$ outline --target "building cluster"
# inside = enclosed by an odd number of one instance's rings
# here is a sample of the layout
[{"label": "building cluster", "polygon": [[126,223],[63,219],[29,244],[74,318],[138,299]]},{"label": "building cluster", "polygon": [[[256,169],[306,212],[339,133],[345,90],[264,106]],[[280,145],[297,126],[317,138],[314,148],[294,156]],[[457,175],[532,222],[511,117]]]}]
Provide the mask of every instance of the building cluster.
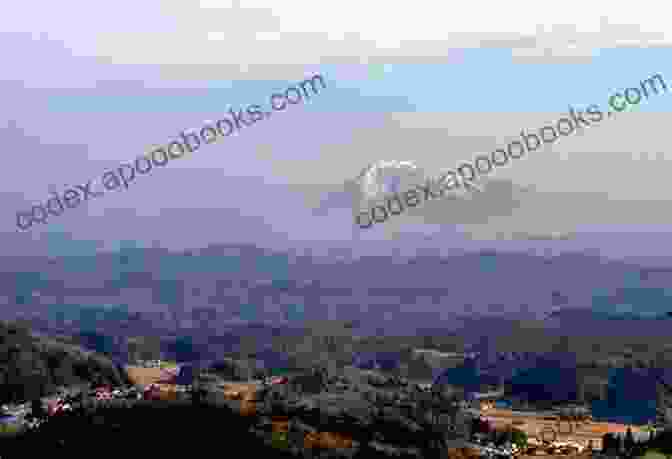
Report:
[{"label": "building cluster", "polygon": [[163,364],[162,360],[158,359],[156,360],[151,360],[139,361],[137,362],[138,366],[140,366],[144,368],[160,368]]},{"label": "building cluster", "polygon": [[[288,442],[296,445],[331,444],[347,449],[360,444],[365,435],[330,430],[324,427],[326,420],[342,416],[339,425],[367,425],[373,437],[367,440],[374,447],[402,452],[405,443],[418,442],[417,448],[435,444],[447,449],[469,449],[478,457],[503,458],[540,453],[556,455],[575,455],[594,451],[594,445],[583,445],[569,439],[564,440],[529,437],[513,420],[507,428],[497,428],[483,415],[494,416],[491,412],[504,395],[503,389],[459,392],[439,379],[432,382],[409,381],[405,377],[384,375],[380,372],[361,370],[350,367],[339,373],[330,373],[323,368],[290,375],[269,376],[262,379],[234,382],[222,380],[215,375],[201,370],[198,366],[183,365],[175,371],[161,371],[161,380],[132,387],[101,386],[75,394],[62,394],[49,400],[43,418],[29,420],[28,428],[38,427],[48,418],[74,409],[86,399],[105,403],[112,400],[158,400],[177,399],[190,400],[195,403],[224,400],[239,402],[241,413],[246,409],[260,420],[256,428],[261,438],[265,436],[283,444]],[[569,407],[567,413],[555,413],[556,417],[587,415],[580,407]],[[385,426],[395,425],[399,433],[386,439]],[[151,361],[145,365],[161,366],[161,361]],[[278,421],[278,413],[282,413],[283,421]],[[440,357],[453,358],[452,354]]]}]

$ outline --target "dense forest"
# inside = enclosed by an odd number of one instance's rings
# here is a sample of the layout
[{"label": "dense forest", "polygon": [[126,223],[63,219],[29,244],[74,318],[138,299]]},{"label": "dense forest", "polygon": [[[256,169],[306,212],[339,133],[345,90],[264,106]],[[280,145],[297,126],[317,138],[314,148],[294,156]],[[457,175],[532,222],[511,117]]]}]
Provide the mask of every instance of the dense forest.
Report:
[{"label": "dense forest", "polygon": [[13,403],[35,399],[55,392],[58,388],[92,383],[97,384],[124,384],[128,382],[125,373],[106,357],[88,352],[80,347],[59,340],[33,336],[27,328],[17,323],[0,322],[0,389],[0,403]]},{"label": "dense forest", "polygon": [[244,419],[223,408],[194,407],[189,404],[163,403],[147,404],[133,408],[93,408],[65,414],[36,430],[2,442],[3,458],[55,456],[72,458],[89,457],[104,447],[106,456],[133,456],[139,451],[135,449],[150,450],[153,456],[173,457],[192,454],[215,448],[222,452],[233,451],[254,455],[259,452],[261,457],[283,457],[282,453],[259,444],[247,431],[248,426]]}]

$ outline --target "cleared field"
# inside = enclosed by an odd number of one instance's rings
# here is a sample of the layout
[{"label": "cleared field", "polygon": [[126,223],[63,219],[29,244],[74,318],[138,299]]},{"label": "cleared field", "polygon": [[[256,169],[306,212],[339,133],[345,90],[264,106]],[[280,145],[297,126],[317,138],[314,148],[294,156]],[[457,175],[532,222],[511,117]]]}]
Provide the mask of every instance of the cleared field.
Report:
[{"label": "cleared field", "polygon": [[[491,420],[496,428],[503,428],[509,425],[519,429],[531,436],[540,436],[542,430],[552,428],[557,430],[557,421],[547,420],[540,416],[532,414],[526,416],[519,413],[513,413],[509,410],[497,409],[492,409],[482,414]],[[625,433],[628,426],[620,424],[604,422],[587,422],[576,425],[576,430],[571,434],[561,432],[569,432],[569,426],[566,421],[561,422],[557,437],[558,441],[573,441],[585,445],[592,439],[595,448],[601,448],[602,444],[602,436],[609,432],[620,432]],[[635,426],[630,426],[633,433],[642,431],[641,427]],[[565,459],[569,456],[563,456]]]},{"label": "cleared field", "polygon": [[255,401],[256,397],[255,396],[260,384],[256,382],[223,382],[218,385],[220,393],[227,399],[233,401],[232,408],[238,411],[241,415],[246,416],[254,415],[257,410],[257,404]]},{"label": "cleared field", "polygon": [[658,451],[654,450],[650,450],[641,458],[644,459],[667,459],[665,455]]},{"label": "cleared field", "polygon": [[318,447],[327,449],[338,448],[353,448],[353,439],[338,433],[324,431],[326,432],[318,432],[314,434],[308,434],[304,439],[304,448],[313,448]]},{"label": "cleared field", "polygon": [[149,368],[129,366],[126,369],[129,377],[134,384],[147,385],[154,383],[162,379],[163,375],[163,371],[158,368]]},{"label": "cleared field", "polygon": [[128,375],[133,384],[145,386],[152,384],[157,384],[162,392],[168,392],[170,393],[175,392],[175,385],[171,384],[159,384],[159,381],[171,380],[172,376],[169,371],[174,371],[176,367],[161,369],[163,368],[147,368],[135,366],[127,366],[126,369]]},{"label": "cleared field", "polygon": [[21,424],[17,422],[18,423],[0,423],[0,438],[5,437],[10,437],[15,435],[21,432],[23,428]]},{"label": "cleared field", "polygon": [[156,383],[163,379],[169,378],[171,376],[170,371],[174,372],[178,369],[175,366],[162,368],[148,368],[137,366],[127,366],[126,370],[133,383],[147,385],[147,384]]},{"label": "cleared field", "polygon": [[[353,439],[345,435],[339,433],[326,431],[320,431],[307,434],[304,438],[304,448],[315,448],[317,447],[329,449],[334,448],[351,448],[353,445]],[[287,433],[289,421],[287,417],[278,416],[272,418],[272,431],[278,433]]]},{"label": "cleared field", "polygon": [[474,449],[468,448],[453,448],[448,450],[447,459],[480,459],[480,455],[479,451]]},{"label": "cleared field", "polygon": [[227,392],[237,392],[246,395],[250,395],[256,392],[261,386],[261,384],[254,382],[223,382],[218,386]]}]

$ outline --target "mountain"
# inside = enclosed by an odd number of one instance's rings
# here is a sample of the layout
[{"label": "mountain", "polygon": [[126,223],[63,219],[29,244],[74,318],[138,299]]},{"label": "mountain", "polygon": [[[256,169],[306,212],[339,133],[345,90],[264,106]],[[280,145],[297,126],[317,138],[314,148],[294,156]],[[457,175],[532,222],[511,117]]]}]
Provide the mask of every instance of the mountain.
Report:
[{"label": "mountain", "polygon": [[[342,335],[393,337],[460,335],[473,345],[489,336],[499,349],[524,351],[531,341],[550,352],[554,338],[568,334],[573,339],[615,340],[616,347],[627,339],[642,339],[654,348],[669,337],[669,321],[655,318],[670,310],[666,300],[672,271],[580,253],[569,253],[553,257],[520,252],[488,251],[456,251],[448,255],[418,250],[415,255],[359,256],[351,252],[349,257],[271,250],[251,245],[214,245],[183,251],[134,247],[88,255],[49,257],[4,257],[0,270],[0,320],[26,319],[34,332],[75,336],[78,344],[121,360],[131,352],[127,345],[140,337],[161,337],[162,346],[177,360],[187,361],[193,358],[218,359],[225,353],[263,349],[285,334],[290,346],[299,346],[289,339],[321,323],[351,323]],[[336,330],[325,327],[324,333],[333,334]],[[616,321],[609,314],[623,316]],[[309,354],[312,344],[304,345]]]}]

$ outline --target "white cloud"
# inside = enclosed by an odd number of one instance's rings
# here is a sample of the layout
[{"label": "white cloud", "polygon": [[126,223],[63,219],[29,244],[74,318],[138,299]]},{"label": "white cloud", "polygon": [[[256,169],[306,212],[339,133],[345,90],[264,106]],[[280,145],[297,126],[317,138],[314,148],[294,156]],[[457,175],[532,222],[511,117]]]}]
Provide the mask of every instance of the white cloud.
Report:
[{"label": "white cloud", "polygon": [[109,4],[84,4],[70,0],[52,4],[30,1],[12,4],[0,19],[0,30],[7,32],[44,30],[51,39],[62,40],[74,55],[97,56],[116,63],[159,64],[175,66],[210,65],[234,66],[241,62],[249,64],[313,64],[344,59],[367,61],[377,56],[414,59],[420,43],[430,54],[421,54],[427,61],[445,59],[446,49],[477,46],[485,40],[493,46],[500,40],[511,40],[517,37],[536,36],[542,49],[553,48],[551,55],[566,59],[568,54],[590,55],[591,48],[607,47],[620,43],[638,44],[671,42],[665,13],[658,8],[632,8],[625,2],[568,0],[554,8],[533,0],[465,2],[453,9],[451,3],[433,1],[395,2],[342,0],[338,2],[245,0],[202,0],[196,4],[192,2],[148,0],[140,3],[122,0]]},{"label": "white cloud", "polygon": [[[230,9],[234,7],[234,0],[199,0],[199,4],[202,9]],[[239,2],[235,2],[236,4]]]}]

